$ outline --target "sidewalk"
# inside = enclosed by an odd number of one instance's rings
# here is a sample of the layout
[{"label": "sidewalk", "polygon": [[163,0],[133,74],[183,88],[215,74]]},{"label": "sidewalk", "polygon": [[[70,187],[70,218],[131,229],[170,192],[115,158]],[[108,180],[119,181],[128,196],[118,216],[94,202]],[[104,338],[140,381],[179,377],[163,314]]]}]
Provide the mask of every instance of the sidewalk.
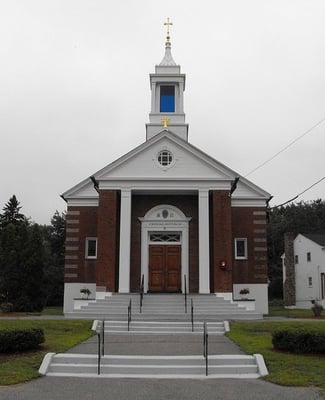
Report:
[{"label": "sidewalk", "polygon": [[[105,355],[120,355],[201,355],[203,351],[203,335],[159,335],[125,334],[105,334]],[[209,335],[209,354],[221,355],[222,354],[245,354],[238,346],[225,336]],[[98,336],[94,336],[69,350],[68,353],[81,354],[97,354],[98,344]]]}]

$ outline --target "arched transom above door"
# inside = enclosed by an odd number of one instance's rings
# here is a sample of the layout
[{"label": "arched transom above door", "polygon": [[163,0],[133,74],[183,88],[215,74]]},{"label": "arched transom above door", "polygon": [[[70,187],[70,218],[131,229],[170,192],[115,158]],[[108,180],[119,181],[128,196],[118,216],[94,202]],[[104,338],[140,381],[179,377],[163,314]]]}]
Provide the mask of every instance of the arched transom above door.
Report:
[{"label": "arched transom above door", "polygon": [[187,218],[183,212],[179,209],[173,206],[169,205],[160,205],[153,208],[146,213],[146,214],[142,219],[142,221],[166,221],[164,222],[171,221],[187,221],[191,218]]}]

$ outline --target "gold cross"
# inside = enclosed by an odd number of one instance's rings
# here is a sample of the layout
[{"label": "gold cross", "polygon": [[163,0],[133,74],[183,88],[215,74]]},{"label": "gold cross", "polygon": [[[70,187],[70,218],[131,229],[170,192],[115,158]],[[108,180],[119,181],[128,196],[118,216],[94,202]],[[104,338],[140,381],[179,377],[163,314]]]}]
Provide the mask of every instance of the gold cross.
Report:
[{"label": "gold cross", "polygon": [[170,20],[169,16],[167,19],[167,22],[164,23],[165,26],[167,26],[167,35],[166,42],[169,43],[170,43],[170,26],[174,25],[173,24]]},{"label": "gold cross", "polygon": [[170,120],[169,119],[167,116],[164,116],[161,120],[161,121],[163,124],[163,128],[168,128],[168,124]]}]

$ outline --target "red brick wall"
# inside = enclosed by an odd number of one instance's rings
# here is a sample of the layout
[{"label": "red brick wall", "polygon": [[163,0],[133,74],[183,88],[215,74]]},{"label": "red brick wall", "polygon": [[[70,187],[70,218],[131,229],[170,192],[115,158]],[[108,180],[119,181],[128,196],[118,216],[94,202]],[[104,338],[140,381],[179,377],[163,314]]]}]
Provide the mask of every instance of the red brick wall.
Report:
[{"label": "red brick wall", "polygon": [[[210,199],[210,243],[211,253],[210,266],[211,290],[214,292],[228,292],[232,291],[232,256],[233,252],[232,239],[232,224],[231,199],[229,195],[229,191],[212,191]],[[220,262],[225,261],[227,266],[224,270],[220,268]]]},{"label": "red brick wall", "polygon": [[85,257],[85,247],[86,237],[97,237],[97,207],[73,207],[69,206],[67,211],[66,224],[66,240],[65,263],[65,282],[95,282],[95,276],[96,260],[87,260]]},{"label": "red brick wall", "polygon": [[189,224],[189,276],[190,292],[198,292],[198,278],[199,274],[198,265],[198,200],[197,196],[165,195],[132,195],[132,214],[131,237],[131,270],[130,285],[131,291],[138,291],[141,272],[141,224],[137,217],[142,217],[152,208],[161,204],[166,204],[174,206],[178,208],[188,217],[192,218]]},{"label": "red brick wall", "polygon": [[247,238],[248,258],[247,260],[233,260],[233,277],[234,283],[267,283],[267,254],[266,215],[265,208],[259,207],[232,207],[233,234],[232,243],[235,238]]},{"label": "red brick wall", "polygon": [[102,190],[99,195],[98,218],[98,251],[96,277],[96,285],[104,287],[109,291],[117,291],[117,285],[118,258],[119,240],[119,212],[120,202],[118,192],[113,190]]}]

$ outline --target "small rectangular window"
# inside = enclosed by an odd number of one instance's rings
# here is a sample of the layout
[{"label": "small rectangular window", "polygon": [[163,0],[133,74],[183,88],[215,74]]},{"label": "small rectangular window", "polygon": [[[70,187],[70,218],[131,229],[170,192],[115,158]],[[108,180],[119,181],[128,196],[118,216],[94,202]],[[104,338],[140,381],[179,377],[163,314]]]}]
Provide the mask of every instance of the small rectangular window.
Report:
[{"label": "small rectangular window", "polygon": [[245,238],[236,238],[235,241],[235,259],[247,259],[247,239]]},{"label": "small rectangular window", "polygon": [[311,253],[309,252],[307,252],[307,262],[310,262],[311,260]]},{"label": "small rectangular window", "polygon": [[295,255],[295,264],[298,264],[299,263],[299,259],[298,255]]},{"label": "small rectangular window", "polygon": [[97,258],[97,238],[86,238],[86,258],[91,259],[93,259]]},{"label": "small rectangular window", "polygon": [[175,112],[175,87],[173,86],[161,86],[160,89],[160,112]]},{"label": "small rectangular window", "polygon": [[311,288],[312,284],[312,277],[308,277],[308,284]]}]

